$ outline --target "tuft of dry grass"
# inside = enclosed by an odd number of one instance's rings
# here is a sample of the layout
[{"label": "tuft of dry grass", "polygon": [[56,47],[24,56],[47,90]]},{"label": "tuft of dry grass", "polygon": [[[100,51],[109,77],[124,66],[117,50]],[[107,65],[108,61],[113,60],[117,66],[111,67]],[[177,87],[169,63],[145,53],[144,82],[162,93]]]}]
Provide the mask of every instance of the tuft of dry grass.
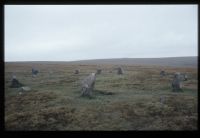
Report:
[{"label": "tuft of dry grass", "polygon": [[35,110],[34,113],[30,111],[22,112],[17,113],[9,115],[5,117],[6,125],[6,129],[11,130],[61,130],[74,120],[73,115],[75,111],[75,108],[65,107],[67,106],[63,107],[50,107],[45,109]]}]

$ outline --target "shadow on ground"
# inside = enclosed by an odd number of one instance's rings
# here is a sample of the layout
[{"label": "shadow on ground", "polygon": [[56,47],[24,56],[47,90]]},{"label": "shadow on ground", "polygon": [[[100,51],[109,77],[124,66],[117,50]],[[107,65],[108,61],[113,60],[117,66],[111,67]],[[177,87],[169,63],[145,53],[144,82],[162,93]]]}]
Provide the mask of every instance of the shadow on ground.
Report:
[{"label": "shadow on ground", "polygon": [[103,95],[115,95],[113,94],[115,93],[106,91],[98,90],[94,90],[94,93],[97,93]]}]

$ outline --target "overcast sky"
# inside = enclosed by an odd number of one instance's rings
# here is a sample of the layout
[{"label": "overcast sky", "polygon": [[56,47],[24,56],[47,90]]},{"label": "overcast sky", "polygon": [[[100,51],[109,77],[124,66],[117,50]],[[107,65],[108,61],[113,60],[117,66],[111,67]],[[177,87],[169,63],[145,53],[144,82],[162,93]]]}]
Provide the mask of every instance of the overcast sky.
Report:
[{"label": "overcast sky", "polygon": [[140,58],[163,57],[196,56],[198,55],[197,34],[197,5],[44,5],[5,5],[5,61],[68,61],[88,59],[123,58]]}]

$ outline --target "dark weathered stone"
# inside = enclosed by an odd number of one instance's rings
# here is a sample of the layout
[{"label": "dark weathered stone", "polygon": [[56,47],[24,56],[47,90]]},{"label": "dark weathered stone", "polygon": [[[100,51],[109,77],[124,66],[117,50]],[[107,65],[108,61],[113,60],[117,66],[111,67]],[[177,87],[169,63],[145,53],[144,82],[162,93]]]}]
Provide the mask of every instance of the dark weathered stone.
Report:
[{"label": "dark weathered stone", "polygon": [[80,70],[76,69],[78,70],[75,70],[74,74],[79,74],[80,72]]},{"label": "dark weathered stone", "polygon": [[96,75],[97,74],[101,74],[102,70],[101,69],[97,69]]},{"label": "dark weathered stone", "polygon": [[119,75],[124,74],[124,72],[122,68],[120,66],[117,71],[118,76]]},{"label": "dark weathered stone", "polygon": [[35,77],[39,72],[39,71],[33,68],[32,69],[32,77]]},{"label": "dark weathered stone", "polygon": [[12,76],[14,77],[12,78],[10,88],[19,88],[23,86],[23,84],[19,82],[16,78],[16,76]]},{"label": "dark weathered stone", "polygon": [[166,75],[165,71],[161,71],[160,73],[160,77],[161,75],[162,77]]}]

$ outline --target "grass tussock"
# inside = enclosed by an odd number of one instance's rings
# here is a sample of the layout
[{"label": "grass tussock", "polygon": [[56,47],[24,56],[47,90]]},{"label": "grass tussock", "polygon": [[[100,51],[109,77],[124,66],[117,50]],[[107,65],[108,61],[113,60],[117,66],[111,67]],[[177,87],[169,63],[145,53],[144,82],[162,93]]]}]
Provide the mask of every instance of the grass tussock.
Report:
[{"label": "grass tussock", "polygon": [[73,121],[73,115],[75,111],[75,108],[63,107],[57,107],[51,108],[52,107],[44,109],[37,110],[36,109],[34,113],[30,111],[28,112],[21,112],[9,115],[5,118],[6,124],[6,128],[10,130],[61,130]]}]

